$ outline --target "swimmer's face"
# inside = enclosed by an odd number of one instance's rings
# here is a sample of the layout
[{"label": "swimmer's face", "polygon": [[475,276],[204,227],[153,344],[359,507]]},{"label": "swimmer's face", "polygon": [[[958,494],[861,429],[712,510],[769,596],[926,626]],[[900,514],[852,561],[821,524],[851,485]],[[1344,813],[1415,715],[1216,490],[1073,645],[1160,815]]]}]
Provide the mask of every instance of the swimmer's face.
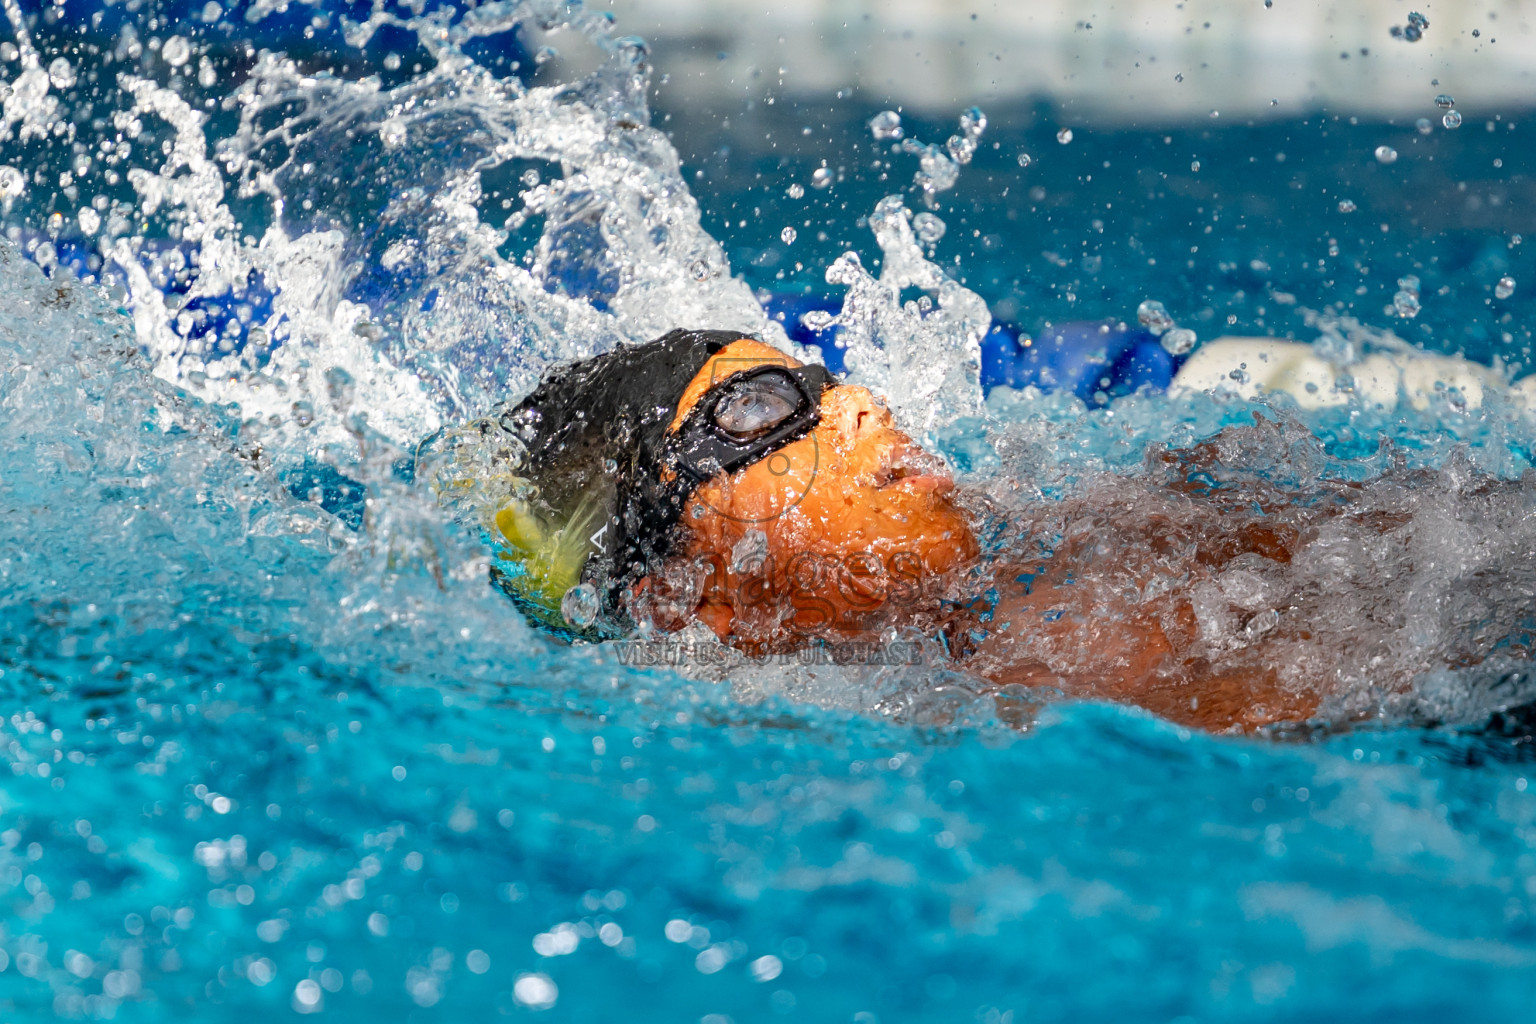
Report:
[{"label": "swimmer's face", "polygon": [[[970,561],[978,549],[967,519],[953,501],[954,483],[943,463],[896,428],[887,407],[864,387],[838,385],[821,394],[819,421],[810,434],[733,473],[720,475],[697,488],[683,510],[684,556],[711,562],[713,572],[696,613],[719,637],[769,644],[795,632],[852,635],[891,618],[903,601],[917,603],[931,580]],[[727,345],[703,367],[682,394],[672,426],[673,431],[714,384],[738,372],[763,365],[800,366],[774,348],[750,339]],[[762,544],[754,531],[766,538],[766,558],[754,557],[753,548]]]}]

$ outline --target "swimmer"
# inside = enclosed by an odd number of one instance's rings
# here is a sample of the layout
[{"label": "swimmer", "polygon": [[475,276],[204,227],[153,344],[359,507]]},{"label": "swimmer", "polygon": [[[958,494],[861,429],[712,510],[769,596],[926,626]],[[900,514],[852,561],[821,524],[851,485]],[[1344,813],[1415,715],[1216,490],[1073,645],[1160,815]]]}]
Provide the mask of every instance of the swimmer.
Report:
[{"label": "swimmer", "polygon": [[[1348,551],[1413,543],[1412,513],[1348,484],[1316,482],[1287,489],[1241,467],[1243,446],[1302,443],[1271,420],[1229,430],[1186,453],[1156,452],[1144,477],[1107,478],[1071,500],[1009,506],[997,494],[959,491],[943,461],[900,432],[880,397],[754,339],[721,331],[676,331],[657,341],[557,368],[517,407],[476,425],[491,454],[473,472],[497,552],[493,578],[531,619],[570,638],[597,639],[702,625],[724,642],[755,656],[820,643],[886,640],[919,632],[940,639],[957,668],[1001,685],[1046,686],[1073,697],[1135,703],[1171,720],[1214,730],[1241,730],[1308,720],[1344,674],[1357,670],[1389,688],[1436,666],[1474,664],[1500,639],[1510,655],[1514,620],[1493,631],[1455,628],[1405,653],[1400,638],[1409,599],[1367,581],[1344,593]],[[1376,633],[1338,632],[1345,605]],[[1509,517],[1525,516],[1526,498],[1500,492]],[[1509,616],[1530,615],[1529,598],[1510,602]]]}]

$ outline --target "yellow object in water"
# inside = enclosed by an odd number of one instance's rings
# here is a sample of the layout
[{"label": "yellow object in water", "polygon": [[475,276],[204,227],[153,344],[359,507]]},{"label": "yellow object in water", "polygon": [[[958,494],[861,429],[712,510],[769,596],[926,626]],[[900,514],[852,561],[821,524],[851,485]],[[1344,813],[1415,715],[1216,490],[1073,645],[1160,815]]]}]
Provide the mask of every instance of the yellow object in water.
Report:
[{"label": "yellow object in water", "polygon": [[502,574],[503,585],[549,623],[563,629],[572,628],[561,613],[561,604],[566,592],[581,582],[581,574],[596,543],[592,535],[602,506],[588,495],[583,497],[570,519],[560,526],[552,523],[526,500],[515,498],[495,514],[495,529],[505,541],[505,550],[499,554],[502,559],[522,563],[521,575]]}]

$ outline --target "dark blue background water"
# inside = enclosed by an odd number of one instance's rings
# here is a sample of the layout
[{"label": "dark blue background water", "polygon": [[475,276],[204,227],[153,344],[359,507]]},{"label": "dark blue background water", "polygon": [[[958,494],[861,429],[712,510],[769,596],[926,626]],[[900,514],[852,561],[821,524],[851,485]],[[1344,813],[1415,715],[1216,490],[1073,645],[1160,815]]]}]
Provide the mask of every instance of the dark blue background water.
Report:
[{"label": "dark blue background water", "polygon": [[[936,247],[941,261],[986,298],[997,316],[1037,333],[1047,324],[1113,317],[1134,323],[1137,304],[1152,297],[1206,340],[1226,333],[1311,339],[1299,310],[1329,312],[1392,328],[1407,341],[1434,350],[1530,364],[1532,287],[1522,287],[1507,301],[1492,297],[1501,275],[1526,285],[1536,271],[1536,155],[1529,110],[1481,111],[1456,130],[1443,129],[1430,89],[1424,101],[1432,132],[1418,132],[1412,117],[1390,123],[1333,111],[1260,121],[1219,118],[1204,123],[1087,125],[1048,101],[1020,106],[990,106],[983,143],[953,192],[941,193],[938,211],[950,228]],[[684,157],[711,231],[729,246],[734,262],[758,288],[827,293],[823,269],[846,248],[870,248],[858,220],[881,195],[909,186],[917,161],[872,138],[865,124],[881,107],[877,98],[736,105],[710,110],[671,108],[663,87],[656,106]],[[1412,274],[1420,278],[1423,312],[1407,323],[1386,312],[1401,278]],[[906,113],[902,122],[909,136],[940,144],[957,129],[953,120]],[[824,190],[813,188],[810,176],[825,160],[840,180]],[[1384,165],[1373,155],[1380,145],[1396,149],[1397,161]],[[782,225],[798,229],[793,246],[779,240]],[[802,200],[786,194],[792,182],[805,188]],[[1071,129],[1071,142],[1057,142],[1061,129]]]}]

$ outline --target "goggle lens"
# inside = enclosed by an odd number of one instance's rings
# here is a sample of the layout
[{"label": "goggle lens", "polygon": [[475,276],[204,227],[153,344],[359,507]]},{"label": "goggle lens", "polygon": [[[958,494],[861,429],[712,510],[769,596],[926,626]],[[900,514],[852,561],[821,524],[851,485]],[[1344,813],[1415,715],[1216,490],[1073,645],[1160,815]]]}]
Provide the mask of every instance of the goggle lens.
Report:
[{"label": "goggle lens", "polygon": [[713,418],[715,425],[733,439],[745,442],[756,440],[780,426],[798,411],[803,401],[801,390],[788,374],[767,373],[741,382],[731,387],[715,404]]}]

